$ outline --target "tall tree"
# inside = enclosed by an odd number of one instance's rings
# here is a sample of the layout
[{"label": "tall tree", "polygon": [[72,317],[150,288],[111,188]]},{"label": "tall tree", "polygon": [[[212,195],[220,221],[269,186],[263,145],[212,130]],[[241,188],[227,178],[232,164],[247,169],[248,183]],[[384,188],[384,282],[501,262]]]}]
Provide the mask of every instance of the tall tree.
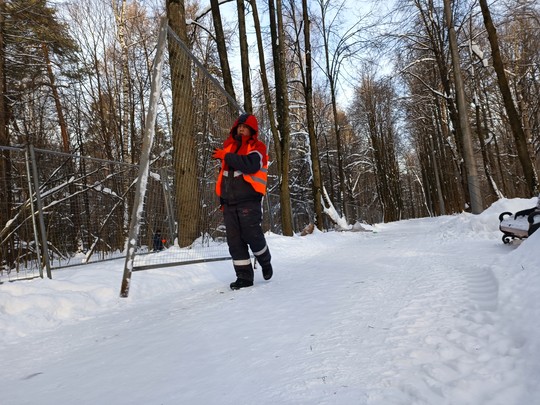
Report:
[{"label": "tall tree", "polygon": [[[172,116],[173,146],[175,173],[176,209],[178,222],[178,242],[181,247],[189,246],[199,235],[200,208],[198,182],[197,163],[198,159],[194,133],[194,116],[191,112],[193,93],[191,78],[191,62],[188,56],[172,37],[168,42],[169,46],[169,59],[171,75],[173,106]],[[184,0],[167,0],[167,13],[170,27],[184,44],[188,44],[188,40],[186,24],[186,16]]]},{"label": "tall tree", "polygon": [[292,218],[292,212],[289,187],[289,176],[290,134],[289,102],[287,84],[287,71],[285,57],[285,35],[283,23],[282,0],[268,0],[269,8],[270,28],[272,40],[272,51],[274,62],[274,68],[276,92],[276,100],[278,127],[280,138],[280,148],[281,156],[280,161],[282,165],[280,169],[280,200],[282,231],[283,235],[288,236],[293,236],[294,232]]},{"label": "tall tree", "polygon": [[[5,5],[4,0],[0,0],[0,146],[9,146],[9,142],[7,121],[8,114],[7,109],[7,104],[5,99],[6,95],[5,47],[4,35],[5,25],[4,21]],[[6,224],[9,218],[10,204],[12,201],[12,193],[10,184],[11,174],[10,155],[8,149],[2,149],[0,156],[0,224]],[[14,261],[14,246],[12,241],[0,252],[8,264]]]},{"label": "tall tree", "polygon": [[274,143],[276,155],[275,159],[276,159],[278,170],[278,176],[282,167],[281,160],[281,147],[279,135],[274,117],[275,116],[267,73],[266,66],[263,40],[262,39],[262,33],[256,0],[252,0],[250,1],[252,8],[254,25],[257,41],[257,46],[259,59],[260,71],[266,109],[270,118],[270,127]]},{"label": "tall tree", "polygon": [[348,11],[345,8],[345,1],[336,2],[329,0],[316,0],[320,10],[320,31],[323,42],[324,59],[321,64],[330,92],[330,99],[332,111],[333,132],[335,136],[339,184],[338,202],[341,208],[341,215],[345,218],[349,218],[348,207],[348,196],[344,163],[343,138],[342,129],[339,124],[338,97],[338,83],[342,72],[342,68],[347,60],[359,53],[361,44],[360,35],[366,27],[362,26],[364,18],[357,19],[355,23],[343,30],[343,21],[339,18]]},{"label": "tall tree", "polygon": [[310,28],[310,21],[307,0],[302,0],[303,22],[304,37],[305,77],[303,81],[304,85],[304,95],[306,103],[306,111],[307,125],[310,147],[310,153],[312,177],[312,191],[314,204],[315,218],[316,225],[319,230],[323,230],[322,185],[322,180],[319,156],[319,151],[315,127],[313,105],[313,90],[312,67],[312,58]]},{"label": "tall tree", "polygon": [[130,107],[131,79],[130,75],[127,36],[127,0],[120,0],[120,5],[117,0],[112,0],[113,11],[117,27],[117,37],[120,48],[121,58],[121,95],[121,118],[120,143],[121,149],[120,154],[122,161],[129,162],[130,138],[130,124],[131,120]]},{"label": "tall tree", "polygon": [[[213,21],[215,33],[215,36],[218,52],[224,85],[224,87],[228,94],[234,99],[236,99],[228,57],[224,32],[222,22],[221,14],[219,6],[219,0],[210,0]],[[236,107],[231,105],[230,108],[232,113],[236,111]]]},{"label": "tall tree", "polygon": [[328,27],[329,12],[329,8],[332,2],[328,0],[318,0],[321,13],[321,27],[324,47],[325,63],[325,67],[324,71],[330,88],[330,93],[332,106],[334,134],[336,139],[338,168],[339,186],[338,202],[341,203],[341,214],[346,218],[348,217],[347,212],[347,197],[345,183],[345,177],[343,165],[342,136],[340,127],[338,123],[337,94],[337,83],[339,72],[339,66],[341,66],[341,58],[339,54],[345,52],[346,42],[342,39],[339,44],[333,55],[331,55],[330,42],[333,27]]},{"label": "tall tree", "polygon": [[[469,49],[469,56],[471,60],[470,69],[473,85],[473,100],[475,111],[475,118],[476,130],[482,155],[482,160],[484,165],[484,169],[490,193],[498,199],[503,197],[503,195],[500,191],[493,173],[490,160],[487,149],[484,123],[482,115],[481,100],[482,93],[479,90],[480,82],[475,65],[475,50],[477,45],[473,43],[473,29],[472,18],[469,18],[470,36],[468,51]],[[483,63],[483,59],[479,57],[481,63]]]},{"label": "tall tree", "polygon": [[455,81],[455,85],[459,115],[459,121],[463,139],[464,158],[467,172],[467,182],[470,196],[471,210],[473,214],[478,214],[483,211],[482,194],[475,158],[469,121],[467,105],[463,80],[461,74],[461,67],[457,39],[453,23],[452,12],[450,5],[450,0],[444,0],[445,17],[449,32],[449,40]]},{"label": "tall tree", "polygon": [[[6,82],[5,59],[5,43],[4,39],[5,21],[5,0],[0,0],[0,145],[4,146],[8,146],[9,142],[7,134],[7,115],[6,106],[7,106],[5,98],[6,94]],[[0,175],[4,174],[0,165]]]},{"label": "tall tree", "polygon": [[528,151],[527,142],[521,119],[514,103],[506,75],[498,40],[497,31],[493,23],[488,5],[486,0],[479,0],[485,27],[487,31],[489,42],[491,47],[493,64],[497,77],[498,85],[503,98],[505,108],[513,134],[517,152],[523,171],[530,195],[531,196],[538,194],[539,190],[538,177]]},{"label": "tall tree", "polygon": [[240,57],[240,62],[241,66],[243,87],[244,105],[244,110],[250,113],[253,112],[252,100],[251,83],[250,73],[249,54],[246,29],[245,12],[244,0],[237,0],[238,23],[239,29]]},{"label": "tall tree", "polygon": [[[404,42],[404,46],[399,47],[399,53],[404,54],[404,60],[399,57],[404,65],[401,71],[412,77],[404,79],[414,93],[419,92],[417,101],[422,101],[434,105],[425,107],[424,111],[436,114],[441,123],[435,129],[437,136],[435,146],[441,148],[437,154],[439,159],[446,157],[448,162],[440,162],[441,174],[445,175],[447,179],[441,179],[440,183],[444,188],[446,210],[462,209],[466,202],[470,201],[463,154],[461,127],[459,123],[459,116],[454,97],[455,93],[452,79],[450,58],[448,54],[448,32],[444,28],[444,12],[432,0],[412,0],[410,2],[413,16],[407,14],[408,35],[398,35]],[[435,167],[429,161],[428,154],[421,154],[427,161],[424,170]],[[454,189],[456,176],[459,180],[460,187]],[[430,192],[429,187],[425,187],[423,191]],[[414,125],[414,117],[409,125]],[[440,143],[439,137],[445,141]],[[425,178],[430,179],[426,172]],[[431,95],[422,94],[426,92]],[[421,130],[418,134],[425,132]],[[434,95],[437,99],[430,96]]]},{"label": "tall tree", "polygon": [[375,176],[377,204],[381,207],[384,222],[396,221],[402,218],[403,210],[403,202],[400,185],[400,175],[397,154],[396,107],[396,98],[394,90],[386,79],[377,80],[374,75],[366,69],[366,73],[362,74],[362,83],[355,91],[353,102],[355,119],[361,123],[362,132],[368,136],[371,144],[370,151],[373,171]]},{"label": "tall tree", "polygon": [[71,143],[69,137],[67,125],[64,115],[62,104],[55,77],[52,66],[48,43],[42,43],[42,48],[46,66],[47,74],[50,84],[51,90],[55,105],[57,113],[58,118],[58,122],[60,129],[63,151],[69,153],[71,149]]},{"label": "tall tree", "polygon": [[[38,106],[34,101],[38,98],[46,100],[50,103],[51,95],[55,103],[59,102],[58,88],[54,83],[54,76],[52,58],[56,59],[54,64],[66,70],[75,59],[76,46],[68,31],[68,25],[61,22],[56,13],[56,9],[48,5],[46,0],[33,0],[29,1],[15,0],[4,4],[5,11],[2,15],[5,19],[3,33],[5,57],[4,62],[5,88],[3,93],[10,102],[4,108],[17,116],[17,121],[12,122],[22,127],[24,122],[32,124],[27,117],[30,109]],[[32,141],[43,146],[51,145],[57,147],[54,143],[56,140],[42,132],[33,134]],[[67,138],[60,141],[66,144]]]},{"label": "tall tree", "polygon": [[85,101],[80,101],[78,112],[83,119],[79,126],[85,126],[85,128],[79,128],[79,133],[85,133],[77,138],[79,151],[84,149],[88,155],[111,160],[121,160],[119,151],[121,147],[118,143],[116,119],[118,114],[112,88],[109,83],[114,82],[109,67],[112,63],[108,62],[112,52],[108,51],[110,42],[114,42],[114,36],[110,34],[109,27],[114,26],[114,18],[107,13],[110,8],[97,7],[97,0],[81,0],[75,4],[71,4],[68,9],[72,23],[71,28],[74,33],[81,51],[81,64],[85,67],[84,71],[86,80],[82,81],[75,93],[84,95]]},{"label": "tall tree", "polygon": [[[68,70],[75,59],[76,46],[68,31],[68,25],[61,22],[54,7],[49,6],[45,0],[35,0],[27,1],[15,0],[8,2],[1,1],[0,46],[1,95],[0,110],[0,145],[8,145],[14,143],[30,142],[38,146],[70,151],[70,141],[64,116],[59,88],[56,83],[56,75]],[[0,200],[6,205],[2,207],[9,207],[12,201],[12,168],[8,152],[4,150],[0,165],[0,176],[6,183],[0,187]],[[75,226],[64,232],[70,240],[75,240],[79,229],[79,219],[75,201],[71,206],[69,222]],[[75,173],[69,163],[58,172],[64,172],[66,177]],[[5,224],[4,218],[4,213],[0,213],[0,223]],[[56,138],[59,131],[62,138]]]}]

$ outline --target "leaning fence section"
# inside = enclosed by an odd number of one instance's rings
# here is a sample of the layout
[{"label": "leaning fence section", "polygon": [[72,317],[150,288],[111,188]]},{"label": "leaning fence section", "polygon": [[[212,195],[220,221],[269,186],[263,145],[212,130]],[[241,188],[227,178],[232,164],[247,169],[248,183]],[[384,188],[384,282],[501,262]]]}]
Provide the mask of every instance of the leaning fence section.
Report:
[{"label": "leaning fence section", "polygon": [[128,207],[133,197],[133,185],[139,167],[133,165],[37,149],[33,150],[31,145],[18,148],[0,147],[4,175],[1,180],[0,221],[0,281],[10,281],[15,279],[42,276],[43,267],[57,268],[119,258],[123,255]]},{"label": "leaning fence section", "polygon": [[[45,267],[55,269],[124,258],[127,233],[139,167],[135,165],[51,151],[35,149],[33,154],[29,153],[30,145],[22,147],[0,147],[0,159],[4,176],[0,176],[0,282],[44,276]],[[201,200],[198,204],[202,213],[199,236],[187,246],[178,245],[178,235],[182,233],[177,217],[182,208],[177,206],[175,196],[175,172],[173,167],[166,167],[157,159],[151,167],[137,247],[136,268],[143,268],[228,257],[219,202],[214,192],[215,178],[214,165],[209,165],[207,172],[199,178]]]},{"label": "leaning fence section", "polygon": [[[0,147],[2,176],[0,176],[0,282],[43,276],[45,270],[125,258],[125,251],[140,166],[51,151],[33,149],[32,144],[19,147]],[[172,64],[167,57],[156,120],[156,135],[150,152],[149,171],[137,237],[134,270],[227,258],[229,256],[218,198],[214,191],[219,164],[211,159],[212,149],[221,145],[240,109],[203,64],[169,31],[170,54],[180,55]]]},{"label": "leaning fence section", "polygon": [[[228,134],[229,129],[241,110],[235,100],[228,95],[202,62],[185,45],[173,31],[168,29],[168,56],[159,101],[162,105],[159,111],[170,111],[171,122],[160,121],[159,114],[157,127],[166,127],[171,139],[170,166],[153,175],[158,170],[150,164],[150,176],[144,204],[145,215],[140,226],[139,240],[150,248],[146,251],[140,250],[135,257],[133,267],[135,271],[147,268],[221,259],[229,257],[219,200],[215,193],[215,184],[220,164],[211,158],[213,149],[220,146]],[[158,141],[153,143],[151,156],[157,156],[163,148]],[[164,192],[158,193],[160,187]]]},{"label": "leaning fence section", "polygon": [[[202,63],[203,57],[196,57],[169,28],[160,95],[157,99],[154,140],[149,149],[148,173],[137,234],[133,270],[229,258],[219,199],[214,191],[220,162],[211,159],[213,148],[221,146],[232,124],[242,110],[210,72],[215,68]],[[136,165],[36,149],[34,158],[28,152],[32,145],[18,147],[1,147],[0,206],[0,282],[42,276],[44,268],[57,268],[126,258],[126,243],[129,231],[141,165]],[[279,200],[269,195],[264,201],[263,228],[278,232]],[[264,130],[258,135],[266,142]],[[268,189],[273,188],[271,176]]]}]

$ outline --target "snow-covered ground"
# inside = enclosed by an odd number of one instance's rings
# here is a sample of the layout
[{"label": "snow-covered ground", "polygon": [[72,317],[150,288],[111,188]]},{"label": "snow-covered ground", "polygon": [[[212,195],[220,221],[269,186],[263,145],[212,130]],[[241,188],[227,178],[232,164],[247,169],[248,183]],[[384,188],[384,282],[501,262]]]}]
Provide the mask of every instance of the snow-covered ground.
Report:
[{"label": "snow-covered ground", "polygon": [[36,404],[270,404],[350,404],[519,405],[540,404],[540,231],[521,243],[503,245],[498,227],[498,213],[533,207],[535,199],[501,200],[480,215],[463,214],[374,225],[375,232],[320,232],[304,237],[267,236],[275,268],[274,278],[266,283],[257,269],[255,287],[233,292],[227,286],[234,279],[231,262],[225,261],[134,272],[129,298],[119,298],[123,262],[96,264],[55,271],[53,278],[0,284],[0,401],[3,405]]}]

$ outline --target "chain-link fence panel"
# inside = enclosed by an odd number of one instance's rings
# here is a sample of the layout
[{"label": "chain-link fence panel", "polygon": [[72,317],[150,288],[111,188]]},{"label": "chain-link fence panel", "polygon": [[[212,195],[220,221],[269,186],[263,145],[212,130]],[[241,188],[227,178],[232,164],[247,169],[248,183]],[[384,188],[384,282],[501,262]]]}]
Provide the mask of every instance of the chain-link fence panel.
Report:
[{"label": "chain-link fence panel", "polygon": [[[225,92],[211,72],[217,67],[194,55],[169,28],[162,81],[156,103],[155,128],[145,167],[149,168],[144,187],[145,191],[138,223],[134,246],[133,270],[226,258],[229,256],[219,199],[214,191],[220,164],[211,158],[213,149],[222,146],[232,125],[242,110],[233,98]],[[44,267],[52,269],[104,260],[124,258],[135,203],[139,195],[136,191],[141,165],[133,165],[36,149],[34,158],[29,157],[27,148],[0,148],[3,153],[0,180],[0,282],[10,280],[17,274],[25,278],[42,275]],[[263,201],[263,229],[280,232],[279,197],[268,195]],[[269,176],[269,186],[271,190],[274,177]],[[262,128],[258,137],[266,139]]]},{"label": "chain-link fence panel", "polygon": [[2,153],[4,175],[2,179],[0,231],[1,273],[2,280],[33,276],[46,266],[56,268],[118,258],[123,255],[129,208],[133,198],[133,188],[138,170],[138,166],[127,164],[42,150],[28,153],[29,148],[3,148]]},{"label": "chain-link fence panel", "polygon": [[32,197],[32,180],[29,169],[30,159],[27,149],[0,147],[0,266],[0,282],[13,279],[38,277],[43,269],[39,247],[35,201]]},{"label": "chain-link fence panel", "polygon": [[[212,73],[217,67],[204,62],[205,58],[194,55],[170,28],[168,34],[168,47],[167,72],[164,76],[161,88],[161,109],[171,112],[170,128],[171,140],[170,166],[158,174],[158,170],[151,165],[148,187],[144,204],[145,217],[140,227],[139,240],[151,248],[146,251],[139,250],[134,260],[134,270],[199,261],[217,260],[229,257],[223,218],[220,208],[220,202],[215,190],[220,163],[210,157],[215,147],[222,147],[233,123],[243,111],[237,103],[224,89]],[[275,207],[279,207],[279,198],[266,198],[263,203],[264,227],[268,230],[276,228]],[[152,147],[152,156],[158,156],[163,147],[157,138]]]}]

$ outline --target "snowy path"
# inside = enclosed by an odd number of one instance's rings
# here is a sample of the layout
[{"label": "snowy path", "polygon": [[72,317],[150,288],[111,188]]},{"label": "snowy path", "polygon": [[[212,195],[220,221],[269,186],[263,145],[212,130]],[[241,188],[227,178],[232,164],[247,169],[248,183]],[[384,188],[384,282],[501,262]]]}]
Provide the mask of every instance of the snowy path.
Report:
[{"label": "snowy path", "polygon": [[[349,404],[506,404],[518,404],[516,396],[523,388],[515,354],[521,343],[500,326],[497,317],[498,284],[484,258],[495,260],[506,252],[496,241],[484,239],[463,241],[458,231],[454,231],[455,218],[403,222],[379,226],[379,233],[328,233],[320,237],[270,238],[269,243],[274,256],[275,278],[265,283],[258,272],[254,288],[232,292],[226,287],[233,277],[229,262],[222,262],[136,273],[130,302],[118,300],[116,308],[91,318],[27,337],[23,343],[2,348],[1,354],[0,389],[3,404],[61,404]],[[171,279],[184,271],[189,286],[179,291],[168,290],[152,299],[142,293],[160,273]]]}]

